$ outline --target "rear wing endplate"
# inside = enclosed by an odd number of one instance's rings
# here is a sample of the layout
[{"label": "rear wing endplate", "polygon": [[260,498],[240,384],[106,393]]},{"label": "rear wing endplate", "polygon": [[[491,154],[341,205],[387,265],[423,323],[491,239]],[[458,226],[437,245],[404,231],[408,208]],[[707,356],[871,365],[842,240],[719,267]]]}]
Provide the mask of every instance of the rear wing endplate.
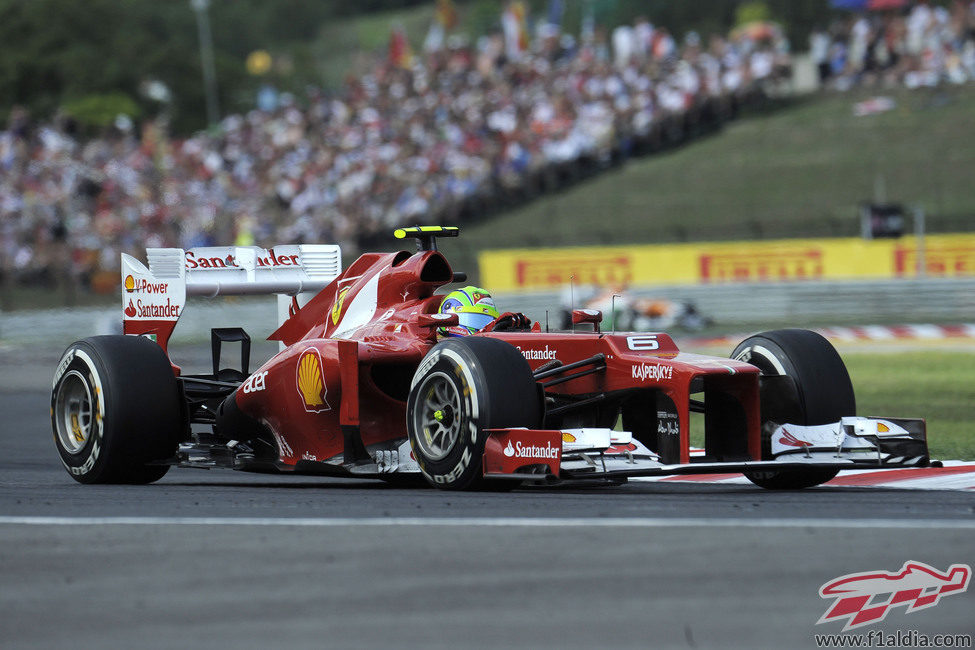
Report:
[{"label": "rear wing endplate", "polygon": [[341,273],[341,251],[338,245],[301,244],[280,246],[265,249],[258,247],[202,247],[185,250],[180,248],[147,248],[148,269],[141,261],[127,254],[121,254],[123,324],[125,333],[149,336],[165,348],[186,303],[187,296],[250,295],[278,295],[278,325],[286,319],[292,297],[319,292]]}]

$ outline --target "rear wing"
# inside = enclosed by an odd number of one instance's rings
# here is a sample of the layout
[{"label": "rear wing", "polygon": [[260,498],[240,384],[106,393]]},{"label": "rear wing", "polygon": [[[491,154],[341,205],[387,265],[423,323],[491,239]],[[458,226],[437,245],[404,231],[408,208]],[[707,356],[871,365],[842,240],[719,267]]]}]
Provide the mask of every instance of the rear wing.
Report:
[{"label": "rear wing", "polygon": [[187,296],[250,295],[278,294],[278,326],[285,321],[294,297],[319,292],[341,273],[341,251],[338,245],[301,244],[274,247],[267,249],[256,247],[202,247],[185,250],[180,248],[146,248],[148,268],[137,259],[127,254],[121,254],[123,333],[149,336],[165,349],[185,306]]}]

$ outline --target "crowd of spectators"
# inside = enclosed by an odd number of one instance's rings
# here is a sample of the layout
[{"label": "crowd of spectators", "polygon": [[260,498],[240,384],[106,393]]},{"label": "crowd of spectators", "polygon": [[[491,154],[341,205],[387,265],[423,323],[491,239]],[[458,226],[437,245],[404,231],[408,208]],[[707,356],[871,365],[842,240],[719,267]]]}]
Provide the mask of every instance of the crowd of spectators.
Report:
[{"label": "crowd of spectators", "polygon": [[733,115],[738,105],[765,83],[787,75],[788,49],[778,32],[740,30],[728,36],[674,38],[666,29],[641,20],[604,34],[598,28],[578,38],[542,24],[526,50],[513,54],[500,33],[469,44],[457,37],[408,61],[378,60],[372,72],[351,78],[341,94],[310,90],[305,97],[272,94],[260,109],[224,118],[217,128],[185,138],[170,137],[161,119],[136,127],[124,120],[99,137],[79,137],[69,118],[36,122],[23,110],[14,110],[0,140],[0,273],[26,281],[48,281],[54,271],[109,289],[115,286],[120,251],[143,256],[145,247],[337,242],[350,252],[401,224],[456,223],[478,217],[497,205],[561,187],[583,174],[641,152],[678,141]]},{"label": "crowd of spectators", "polygon": [[932,87],[944,83],[960,84],[975,80],[975,0],[954,0],[947,6],[933,5],[925,0],[921,0],[906,7],[896,9],[855,13],[823,30],[815,30],[810,36],[810,53],[818,67],[820,80],[825,86],[841,90],[863,85],[902,85],[909,88]]}]

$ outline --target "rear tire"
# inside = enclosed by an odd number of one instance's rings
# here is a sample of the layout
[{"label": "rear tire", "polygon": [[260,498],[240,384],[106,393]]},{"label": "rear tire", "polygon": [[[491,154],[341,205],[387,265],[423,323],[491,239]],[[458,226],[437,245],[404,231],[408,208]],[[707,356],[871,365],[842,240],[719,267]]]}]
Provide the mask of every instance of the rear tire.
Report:
[{"label": "rear tire", "polygon": [[82,483],[117,483],[146,484],[157,480],[168,472],[169,464],[151,464],[174,456],[183,427],[177,382],[166,353],[155,343],[144,337],[114,335],[92,337],[74,343],[65,351],[57,368],[52,392],[51,413],[54,440],[63,464],[73,478]]},{"label": "rear tire", "polygon": [[[762,460],[771,460],[771,431],[766,430],[766,422],[773,421],[778,424],[817,425],[838,422],[842,417],[855,415],[856,408],[854,391],[845,365],[833,346],[822,336],[812,331],[799,329],[784,329],[760,333],[745,340],[736,347],[731,357],[759,367],[763,376],[786,375],[794,380],[795,394],[787,384],[765,385],[762,390]],[[835,477],[838,469],[811,468],[746,472],[745,476],[756,485],[769,489],[800,489],[825,483]],[[776,413],[771,413],[773,403],[776,409]]]},{"label": "rear tire", "polygon": [[528,363],[516,348],[501,340],[478,336],[446,339],[434,346],[420,364],[414,376],[407,404],[407,429],[413,451],[426,481],[438,488],[454,490],[488,489],[501,490],[516,487],[518,483],[506,480],[485,480],[483,476],[483,456],[487,429],[523,427],[538,428],[542,423],[543,407],[540,394]]}]

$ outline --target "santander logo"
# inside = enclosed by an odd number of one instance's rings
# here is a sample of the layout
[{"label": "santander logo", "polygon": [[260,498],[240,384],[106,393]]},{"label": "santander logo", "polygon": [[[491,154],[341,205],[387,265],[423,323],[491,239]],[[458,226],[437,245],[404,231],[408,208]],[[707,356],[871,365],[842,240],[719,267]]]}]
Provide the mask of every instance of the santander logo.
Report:
[{"label": "santander logo", "polygon": [[511,458],[542,459],[555,459],[559,458],[561,450],[559,447],[555,447],[548,443],[544,446],[532,445],[523,445],[521,441],[516,441],[514,445],[509,441],[503,452],[506,457]]}]

